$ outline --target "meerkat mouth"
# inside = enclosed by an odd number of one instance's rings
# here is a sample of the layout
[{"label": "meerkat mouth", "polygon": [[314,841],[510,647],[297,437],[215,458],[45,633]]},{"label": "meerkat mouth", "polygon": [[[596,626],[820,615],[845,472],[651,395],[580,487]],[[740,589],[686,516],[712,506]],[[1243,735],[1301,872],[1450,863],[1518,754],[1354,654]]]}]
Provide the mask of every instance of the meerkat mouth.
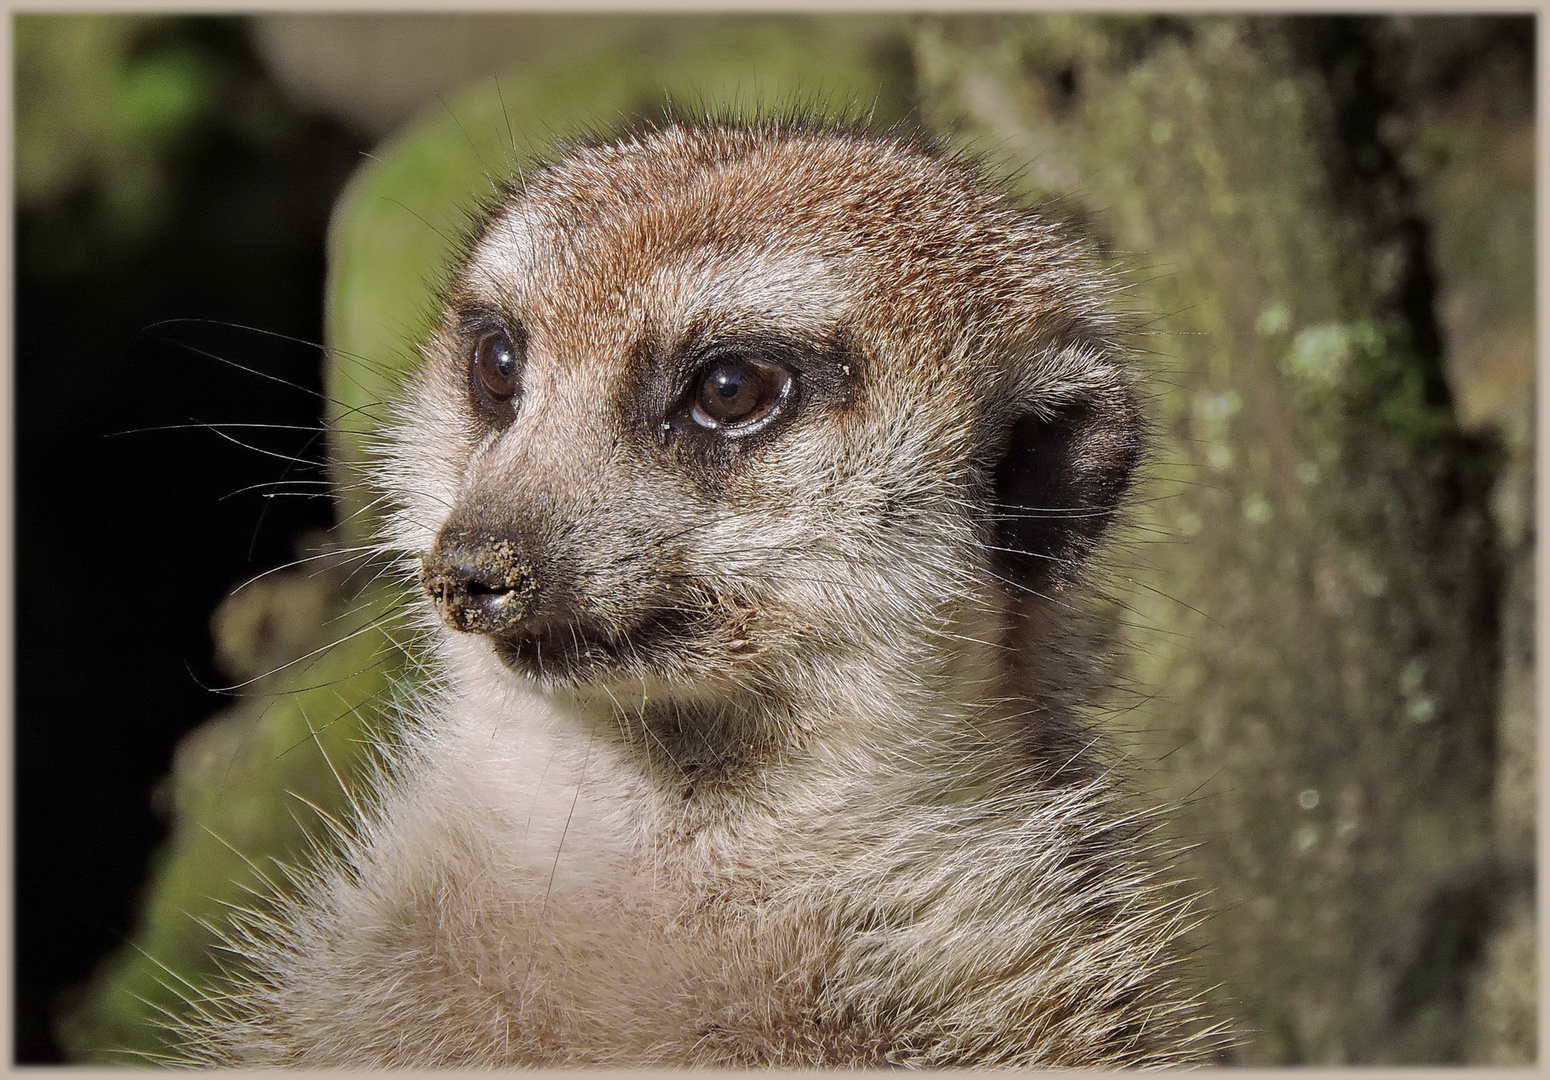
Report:
[{"label": "meerkat mouth", "polygon": [[694,637],[701,618],[691,611],[675,607],[651,613],[626,628],[611,628],[587,621],[545,621],[530,625],[526,624],[490,636],[495,653],[506,666],[517,673],[545,681],[573,684],[610,681],[611,677],[651,665],[652,659],[660,659]]},{"label": "meerkat mouth", "polygon": [[509,667],[523,674],[554,677],[572,676],[586,668],[613,664],[621,660],[628,646],[628,637],[580,622],[518,629],[491,636],[496,655]]}]

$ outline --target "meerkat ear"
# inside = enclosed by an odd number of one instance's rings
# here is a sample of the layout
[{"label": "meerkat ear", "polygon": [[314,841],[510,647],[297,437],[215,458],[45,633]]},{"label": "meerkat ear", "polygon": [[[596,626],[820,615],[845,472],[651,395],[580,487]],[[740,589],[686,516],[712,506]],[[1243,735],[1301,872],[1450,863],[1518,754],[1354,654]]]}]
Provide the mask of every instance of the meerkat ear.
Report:
[{"label": "meerkat ear", "polygon": [[1001,571],[1034,593],[1053,594],[1074,582],[1081,574],[1126,493],[1142,450],[1142,419],[1132,390],[1124,374],[1111,370],[1112,378],[1087,383],[1076,391],[1047,398],[1014,419],[1003,442],[993,475],[995,546]]}]

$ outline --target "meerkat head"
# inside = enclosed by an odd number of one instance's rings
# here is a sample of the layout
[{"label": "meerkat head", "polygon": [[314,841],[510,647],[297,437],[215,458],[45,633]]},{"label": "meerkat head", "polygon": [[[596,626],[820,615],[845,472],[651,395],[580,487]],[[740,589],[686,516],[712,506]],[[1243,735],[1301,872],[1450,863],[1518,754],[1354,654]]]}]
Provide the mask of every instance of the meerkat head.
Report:
[{"label": "meerkat head", "polygon": [[670,125],[573,150],[502,197],[470,240],[394,435],[389,478],[398,500],[395,541],[422,558],[422,584],[454,638],[484,649],[491,663],[552,690],[640,686],[683,695],[762,691],[857,657],[919,671],[986,612],[999,617],[1071,585],[1124,491],[1138,452],[1138,414],[1094,267],[1052,224],[1013,202],[970,167],[907,139],[790,123]]}]

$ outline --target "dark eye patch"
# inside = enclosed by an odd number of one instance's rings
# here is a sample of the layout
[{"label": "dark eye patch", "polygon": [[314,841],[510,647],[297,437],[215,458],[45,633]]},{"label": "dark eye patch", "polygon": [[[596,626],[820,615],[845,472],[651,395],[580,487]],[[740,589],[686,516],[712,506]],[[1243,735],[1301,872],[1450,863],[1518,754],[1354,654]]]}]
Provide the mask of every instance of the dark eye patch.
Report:
[{"label": "dark eye patch", "polygon": [[698,459],[709,468],[728,465],[812,413],[843,409],[856,399],[862,375],[861,360],[840,331],[816,340],[771,330],[719,334],[691,331],[669,345],[649,336],[638,342],[620,386],[617,407],[625,427],[650,446],[669,446],[681,457]]},{"label": "dark eye patch", "polygon": [[[694,327],[671,335],[644,334],[633,347],[615,391],[614,407],[622,430],[646,458],[662,460],[708,491],[718,491],[731,473],[745,468],[758,459],[760,451],[792,428],[827,413],[844,410],[857,400],[864,373],[862,358],[840,329],[818,338],[775,330],[721,332]],[[781,400],[773,415],[742,427],[734,419],[724,431],[695,420],[694,410],[707,411],[702,395],[708,380],[716,391],[737,381],[718,377],[718,366],[728,364],[773,380],[767,387]],[[744,407],[735,388],[727,407]]]}]

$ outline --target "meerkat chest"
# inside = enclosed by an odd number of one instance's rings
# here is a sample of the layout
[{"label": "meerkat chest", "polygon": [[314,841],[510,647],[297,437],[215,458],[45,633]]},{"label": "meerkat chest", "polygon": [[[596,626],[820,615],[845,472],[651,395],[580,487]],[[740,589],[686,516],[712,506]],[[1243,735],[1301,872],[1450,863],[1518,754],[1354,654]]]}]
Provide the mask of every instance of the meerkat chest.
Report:
[{"label": "meerkat chest", "polygon": [[[719,1004],[703,1002],[703,988],[737,983],[735,997],[748,1005],[764,999],[774,985],[749,934],[748,908],[716,896],[702,869],[717,859],[663,821],[683,818],[680,809],[663,810],[661,795],[623,768],[604,743],[557,728],[553,714],[504,712],[498,725],[465,709],[456,724],[446,724],[378,818],[372,851],[342,906],[341,949],[378,954],[336,966],[336,970],[371,971],[391,984],[394,995],[419,994],[443,1021],[433,1032],[376,1030],[377,1019],[366,1015],[350,1038],[370,1044],[399,1040],[383,1064],[471,1058],[488,1064],[598,1064],[638,1062],[660,1052],[665,1063],[688,1063],[699,1029],[715,1022]],[[430,1038],[424,1046],[401,1042]]]},{"label": "meerkat chest", "polygon": [[540,885],[551,898],[578,890],[604,894],[616,888],[642,860],[641,838],[654,811],[651,795],[637,777],[626,774],[598,739],[563,729],[563,720],[537,704],[490,713],[464,703],[455,723],[446,725],[428,748],[416,782],[427,789],[423,801],[450,830],[465,831],[483,848],[482,858],[518,892]]}]

